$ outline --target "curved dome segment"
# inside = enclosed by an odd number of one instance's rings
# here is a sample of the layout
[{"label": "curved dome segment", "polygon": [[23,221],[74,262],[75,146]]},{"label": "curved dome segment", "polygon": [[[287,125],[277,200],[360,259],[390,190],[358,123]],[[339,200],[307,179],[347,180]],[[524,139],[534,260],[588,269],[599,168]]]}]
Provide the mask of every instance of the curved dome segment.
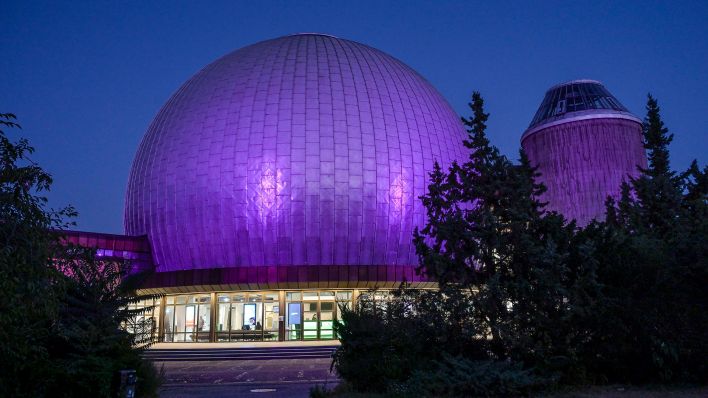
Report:
[{"label": "curved dome segment", "polygon": [[443,98],[425,79],[396,59],[371,47],[326,35],[298,34],[261,42],[230,53],[209,65],[186,82],[161,109],[143,138],[131,170],[126,199],[125,226],[127,235],[149,235],[158,271],[260,266],[337,265],[416,266],[417,260],[412,242],[412,230],[424,223],[425,211],[418,197],[424,193],[435,160],[444,167],[467,156],[461,122]]}]

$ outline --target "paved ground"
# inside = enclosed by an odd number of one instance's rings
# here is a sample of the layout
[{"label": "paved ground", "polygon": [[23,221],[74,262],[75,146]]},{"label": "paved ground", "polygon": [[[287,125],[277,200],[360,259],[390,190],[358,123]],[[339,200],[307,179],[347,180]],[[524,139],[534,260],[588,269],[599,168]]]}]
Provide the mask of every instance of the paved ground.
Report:
[{"label": "paved ground", "polygon": [[222,386],[218,385],[177,387],[166,387],[161,390],[160,397],[179,398],[194,398],[198,397],[221,398],[243,398],[247,397],[258,398],[272,398],[309,397],[309,391],[313,384],[307,383],[275,383],[273,384],[259,384],[258,386],[240,385],[234,385]]},{"label": "paved ground", "polygon": [[331,359],[318,358],[312,359],[241,360],[226,361],[155,362],[158,368],[163,367],[165,374],[165,380],[159,396],[166,398],[208,397],[212,398],[241,397],[308,397],[311,386],[325,384],[329,387],[335,386],[339,381],[335,375],[329,372]]}]

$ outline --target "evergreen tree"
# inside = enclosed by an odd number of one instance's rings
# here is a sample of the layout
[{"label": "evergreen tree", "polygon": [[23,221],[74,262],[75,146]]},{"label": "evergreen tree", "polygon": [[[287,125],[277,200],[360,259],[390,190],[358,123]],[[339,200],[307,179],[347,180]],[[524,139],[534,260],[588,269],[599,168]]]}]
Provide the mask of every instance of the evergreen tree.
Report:
[{"label": "evergreen tree", "polygon": [[435,164],[427,194],[422,197],[428,216],[427,225],[413,234],[421,270],[439,283],[439,290],[416,293],[402,287],[392,300],[379,307],[365,302],[354,310],[342,309],[342,320],[334,326],[342,342],[334,361],[341,376],[360,390],[388,391],[403,396],[503,395],[525,393],[548,383],[708,381],[708,346],[704,343],[708,324],[708,169],[694,161],[686,173],[671,172],[668,146],[672,137],[662,122],[656,100],[649,96],[643,132],[650,166],[622,186],[619,200],[608,198],[606,220],[578,228],[558,214],[546,211],[539,199],[545,188],[536,182],[538,174],[522,151],[517,165],[502,156],[486,137],[486,115],[481,96],[475,92],[470,103],[472,118],[463,120],[470,134],[465,143],[471,152],[468,160],[445,171]]},{"label": "evergreen tree", "polygon": [[644,148],[647,150],[649,167],[646,172],[649,177],[666,176],[672,176],[674,173],[670,170],[669,152],[668,147],[673,139],[673,134],[669,134],[668,130],[661,119],[660,114],[660,109],[658,105],[658,101],[649,93],[646,107],[647,113],[643,125]]},{"label": "evergreen tree", "polygon": [[447,174],[436,168],[432,174],[428,194],[421,198],[428,211],[428,224],[414,238],[421,265],[421,270],[438,282],[443,290],[449,287],[466,289],[471,296],[475,320],[489,346],[490,358],[519,360],[531,366],[550,369],[562,362],[566,367],[575,364],[573,343],[580,335],[568,327],[570,320],[577,315],[576,306],[582,304],[582,296],[574,294],[575,284],[587,282],[577,275],[587,275],[588,254],[584,245],[574,237],[575,225],[566,223],[561,215],[544,211],[544,205],[538,199],[546,188],[534,181],[539,173],[532,167],[522,150],[519,164],[513,164],[492,145],[486,136],[486,121],[488,116],[483,110],[483,101],[479,93],[474,93],[470,105],[473,115],[471,119],[463,119],[470,135],[466,143],[472,152],[468,161],[461,165],[453,164]]},{"label": "evergreen tree", "polygon": [[657,101],[649,94],[643,130],[649,165],[639,176],[622,185],[620,200],[608,202],[607,223],[589,226],[587,232],[593,234],[598,248],[599,277],[603,287],[603,297],[596,312],[604,315],[595,326],[596,338],[588,355],[588,363],[595,357],[596,370],[614,380],[644,382],[661,378],[668,381],[705,379],[707,368],[704,359],[708,354],[703,342],[708,320],[708,295],[705,288],[708,284],[708,212],[707,201],[708,173],[705,168],[701,172],[695,160],[687,171],[678,175],[670,169],[669,145],[673,137],[662,122]]}]

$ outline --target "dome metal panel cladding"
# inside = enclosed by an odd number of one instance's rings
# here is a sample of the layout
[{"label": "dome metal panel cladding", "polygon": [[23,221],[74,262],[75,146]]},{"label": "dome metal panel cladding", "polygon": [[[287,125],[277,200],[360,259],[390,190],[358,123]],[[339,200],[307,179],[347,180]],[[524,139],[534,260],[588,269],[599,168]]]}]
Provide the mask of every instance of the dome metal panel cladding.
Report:
[{"label": "dome metal panel cladding", "polygon": [[411,238],[414,227],[424,225],[425,211],[418,197],[426,192],[428,175],[437,160],[443,168],[468,156],[462,141],[466,135],[459,118],[444,99],[424,78],[396,58],[363,44],[321,34],[297,34],[256,43],[223,56],[194,75],[168,100],[150,125],[140,145],[130,173],[125,210],[125,230],[128,235],[149,235],[157,271],[259,266],[324,265],[376,265],[413,267],[418,264]]}]

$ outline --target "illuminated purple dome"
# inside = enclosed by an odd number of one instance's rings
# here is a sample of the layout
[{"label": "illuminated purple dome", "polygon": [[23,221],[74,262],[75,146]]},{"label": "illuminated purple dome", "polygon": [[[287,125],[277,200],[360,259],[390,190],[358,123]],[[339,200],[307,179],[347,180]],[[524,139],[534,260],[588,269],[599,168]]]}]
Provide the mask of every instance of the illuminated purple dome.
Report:
[{"label": "illuminated purple dome", "polygon": [[467,151],[462,142],[465,135],[460,120],[443,98],[424,78],[395,58],[363,44],[319,34],[299,34],[261,42],[233,52],[213,62],[187,81],[168,101],[153,120],[140,145],[130,173],[125,210],[125,228],[128,235],[148,235],[157,269],[161,272],[197,269],[272,266],[360,266],[413,267],[418,263],[412,241],[413,228],[424,224],[425,212],[420,200],[435,160],[445,168],[454,160],[464,160]]}]

